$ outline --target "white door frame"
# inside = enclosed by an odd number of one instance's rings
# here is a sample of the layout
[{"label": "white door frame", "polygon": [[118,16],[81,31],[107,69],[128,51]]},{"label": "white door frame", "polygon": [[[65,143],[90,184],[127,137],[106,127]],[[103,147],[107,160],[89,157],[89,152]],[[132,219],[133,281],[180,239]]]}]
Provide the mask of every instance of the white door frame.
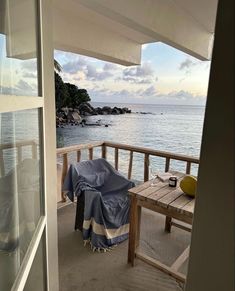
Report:
[{"label": "white door frame", "polygon": [[41,35],[41,48],[42,78],[42,93],[44,103],[43,110],[44,130],[43,134],[44,144],[44,176],[45,174],[44,182],[46,198],[46,215],[47,219],[46,230],[47,254],[48,287],[48,290],[53,291],[59,291],[58,274],[58,245],[57,222],[57,185],[56,158],[56,127],[55,104],[54,68],[54,60],[53,29],[52,1],[44,0],[40,0],[40,13]]},{"label": "white door frame", "polygon": [[38,224],[15,281],[12,290],[23,291],[26,282],[43,233],[45,233],[46,239],[47,284],[47,289],[51,291],[59,291],[58,274],[58,247],[57,224],[57,206],[56,187],[57,183],[56,166],[56,140],[55,107],[54,76],[54,52],[52,32],[52,1],[44,0],[38,0],[38,12],[36,22],[39,32],[38,38],[39,42],[39,52],[38,56],[39,64],[38,76],[39,84],[38,86],[41,90],[40,95],[43,97],[26,96],[0,95],[0,113],[30,109],[41,109],[40,123],[41,127],[41,151],[43,171],[43,185],[45,196],[44,203],[45,215],[41,216]]}]

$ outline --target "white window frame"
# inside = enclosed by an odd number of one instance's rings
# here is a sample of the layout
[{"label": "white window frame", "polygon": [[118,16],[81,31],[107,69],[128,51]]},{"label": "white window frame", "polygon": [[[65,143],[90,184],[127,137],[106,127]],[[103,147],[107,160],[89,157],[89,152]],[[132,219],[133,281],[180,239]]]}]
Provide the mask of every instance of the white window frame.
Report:
[{"label": "white window frame", "polygon": [[39,31],[38,35],[39,45],[38,44],[39,52],[38,56],[40,67],[39,65],[38,78],[39,82],[38,86],[41,90],[40,95],[43,97],[27,96],[0,95],[0,113],[31,109],[41,109],[40,124],[42,132],[41,135],[41,147],[43,172],[44,204],[45,214],[41,216],[34,234],[24,258],[11,291],[23,291],[26,282],[31,269],[34,258],[40,242],[43,237],[43,233],[45,233],[46,244],[46,265],[47,289],[51,291],[59,291],[58,274],[58,247],[57,224],[57,209],[56,205],[57,200],[56,193],[57,178],[56,171],[56,135],[55,112],[54,72],[54,51],[52,35],[52,5],[51,1],[43,0],[38,0],[38,12],[36,22]]}]

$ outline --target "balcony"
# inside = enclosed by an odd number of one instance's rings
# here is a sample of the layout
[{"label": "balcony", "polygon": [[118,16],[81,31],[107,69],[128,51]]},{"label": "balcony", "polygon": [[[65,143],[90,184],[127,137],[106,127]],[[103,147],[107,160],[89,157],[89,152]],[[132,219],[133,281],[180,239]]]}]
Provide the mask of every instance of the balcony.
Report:
[{"label": "balcony", "polygon": [[[59,257],[60,287],[60,291],[75,290],[157,290],[161,291],[166,290],[183,290],[184,283],[161,271],[137,259],[134,268],[127,264],[128,241],[123,242],[110,251],[105,253],[93,252],[89,246],[84,246],[81,231],[74,231],[74,224],[76,209],[76,204],[68,201],[61,189],[70,161],[80,161],[85,152],[85,158],[92,159],[100,156],[109,160],[114,166],[118,170],[121,163],[121,158],[124,150],[129,158],[125,163],[128,167],[126,173],[128,179],[133,179],[133,169],[135,165],[135,155],[142,155],[143,166],[136,170],[142,172],[143,176],[142,181],[134,181],[138,183],[149,180],[149,165],[152,157],[161,158],[164,162],[164,171],[175,170],[172,166],[176,160],[185,164],[184,172],[190,175],[192,166],[198,166],[199,162],[197,158],[180,155],[139,147],[109,142],[102,142],[78,145],[57,149],[57,155],[62,164],[57,166],[58,172],[58,213]],[[165,264],[171,266],[178,256],[189,246],[191,237],[190,230],[186,224],[179,224],[173,220],[172,225],[178,227],[172,227],[171,233],[164,232],[165,217],[162,215],[147,209],[143,209],[142,213],[140,237],[140,247],[144,253]],[[186,276],[187,270],[187,259],[178,270]]]}]

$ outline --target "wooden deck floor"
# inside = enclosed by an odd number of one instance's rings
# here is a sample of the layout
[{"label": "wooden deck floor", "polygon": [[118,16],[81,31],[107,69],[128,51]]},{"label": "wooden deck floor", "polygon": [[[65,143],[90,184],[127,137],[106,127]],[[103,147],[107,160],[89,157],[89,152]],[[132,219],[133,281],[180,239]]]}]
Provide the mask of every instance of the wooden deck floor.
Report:
[{"label": "wooden deck floor", "polygon": [[[127,241],[123,242],[110,252],[104,253],[93,253],[88,246],[84,247],[81,232],[74,232],[75,205],[72,204],[58,210],[59,259],[60,291],[75,291],[77,290],[86,291],[145,291],[149,290],[153,291],[183,291],[183,285],[168,275],[150,266],[139,260],[136,260],[136,266],[133,268],[127,264]],[[172,233],[168,234],[164,232],[164,217],[146,209],[143,212],[141,227],[141,248],[143,248],[145,253],[170,265],[175,259],[190,243],[190,234],[185,231],[172,227]],[[187,268],[187,261],[181,271],[186,272]]]}]

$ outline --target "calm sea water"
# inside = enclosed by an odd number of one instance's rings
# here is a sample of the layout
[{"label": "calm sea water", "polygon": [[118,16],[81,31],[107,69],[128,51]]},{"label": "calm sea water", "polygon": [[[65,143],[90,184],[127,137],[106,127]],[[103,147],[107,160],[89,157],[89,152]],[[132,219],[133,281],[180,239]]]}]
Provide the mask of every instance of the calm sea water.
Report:
[{"label": "calm sea water", "polygon": [[[100,115],[87,117],[87,123],[101,122],[102,126],[87,126],[83,127],[79,126],[69,126],[57,129],[57,147],[63,147],[76,144],[86,143],[94,141],[105,140],[132,145],[147,147],[153,149],[167,151],[175,153],[199,157],[201,141],[205,107],[199,106],[160,105],[120,104],[109,104],[93,103],[94,106],[102,106],[107,105],[113,107],[127,107],[131,109],[133,113],[122,115]],[[135,179],[143,179],[143,156],[137,153],[134,157],[134,164],[133,173]],[[162,171],[164,168],[164,159],[151,157],[151,161],[152,167],[157,171]],[[125,152],[121,152],[120,161],[120,170],[126,174],[128,165],[128,157]],[[186,166],[181,162],[172,162],[171,167],[178,170],[183,170]],[[108,153],[108,158],[111,163],[113,162],[113,148]],[[193,173],[196,174],[197,168],[193,166]],[[100,156],[100,153],[96,151],[95,156]],[[83,158],[87,158],[85,152]],[[108,123],[108,127],[103,126]],[[74,157],[69,158],[73,161]]]}]

